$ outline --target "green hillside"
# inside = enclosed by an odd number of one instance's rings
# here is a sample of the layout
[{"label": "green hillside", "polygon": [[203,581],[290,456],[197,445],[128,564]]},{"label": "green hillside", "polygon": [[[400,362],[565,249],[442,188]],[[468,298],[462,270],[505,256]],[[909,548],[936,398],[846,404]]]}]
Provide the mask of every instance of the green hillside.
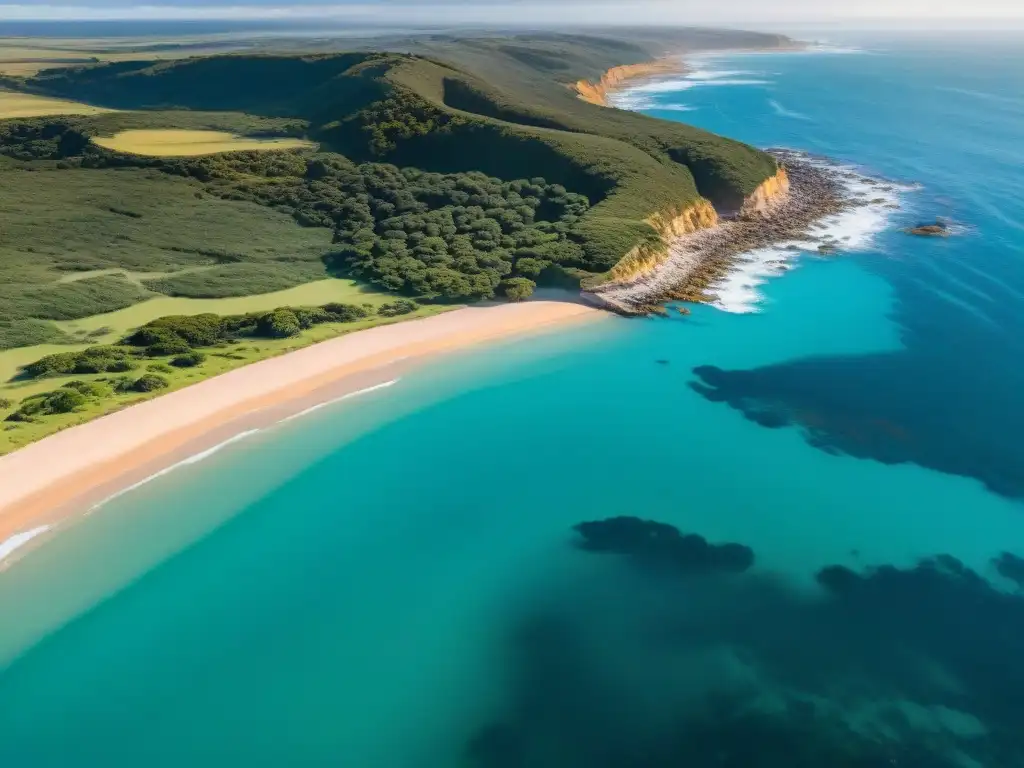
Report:
[{"label": "green hillside", "polygon": [[[158,294],[202,297],[235,296],[282,289],[334,275],[363,279],[383,289],[430,301],[487,299],[525,281],[572,286],[607,272],[636,245],[659,242],[649,217],[674,213],[704,197],[721,209],[733,209],[777,168],[769,156],[743,144],[688,126],[582,102],[567,85],[579,76],[597,77],[605,65],[649,59],[672,40],[635,33],[627,40],[567,35],[456,39],[438,36],[380,43],[397,51],[226,55],[160,62],[125,62],[45,71],[34,78],[4,82],[25,92],[74,100],[121,111],[89,116],[0,121],[1,194],[12,198],[6,210],[15,221],[0,244],[6,271],[0,290],[0,348],[53,340],[57,332],[43,320],[72,319],[121,308]],[[219,130],[246,136],[303,136],[319,143],[319,151],[246,152],[183,158],[133,156],[98,147],[90,139],[134,129]],[[302,250],[303,239],[258,212],[268,206],[306,228],[333,234],[332,243]],[[62,273],[121,269],[154,275],[131,283],[109,275],[65,285]],[[721,33],[690,33],[690,46],[721,44]],[[37,180],[33,208],[29,213],[20,188],[32,178]],[[286,229],[261,238],[262,248],[247,244],[272,221]]]},{"label": "green hillside", "polygon": [[[372,40],[374,51],[301,51],[302,41],[256,43],[261,52],[156,62],[124,62],[48,70],[30,79],[0,78],[28,115],[39,104],[41,117],[0,120],[0,401],[0,453],[95,416],[264,357],[372,325],[444,311],[445,305],[499,297],[522,299],[540,283],[578,289],[582,281],[599,281],[636,246],[663,247],[659,233],[649,222],[707,198],[720,209],[733,209],[777,168],[770,157],[745,145],[690,127],[582,102],[570,85],[615,65],[648,60],[670,49],[772,44],[774,37],[690,30],[682,35],[636,31],[619,39],[573,35],[486,36],[456,39],[442,35]],[[314,148],[283,150],[241,140],[276,137],[310,139]],[[115,111],[83,110],[81,102]],[[131,148],[145,156],[103,147]]]}]

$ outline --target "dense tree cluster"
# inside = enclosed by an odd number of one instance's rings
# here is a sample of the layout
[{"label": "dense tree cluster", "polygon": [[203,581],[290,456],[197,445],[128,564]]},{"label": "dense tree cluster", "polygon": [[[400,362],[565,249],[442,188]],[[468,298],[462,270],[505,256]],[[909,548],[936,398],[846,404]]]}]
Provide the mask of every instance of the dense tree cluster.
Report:
[{"label": "dense tree cluster", "polygon": [[339,248],[335,258],[337,266],[387,289],[432,299],[492,298],[505,278],[521,276],[534,281],[549,265],[578,266],[586,259],[581,248],[570,236],[574,224],[589,209],[589,199],[538,177],[505,182],[481,173],[442,174],[373,163],[356,165],[337,155],[321,155],[309,161],[303,184],[240,184],[233,194],[290,209],[303,225],[333,227]]}]

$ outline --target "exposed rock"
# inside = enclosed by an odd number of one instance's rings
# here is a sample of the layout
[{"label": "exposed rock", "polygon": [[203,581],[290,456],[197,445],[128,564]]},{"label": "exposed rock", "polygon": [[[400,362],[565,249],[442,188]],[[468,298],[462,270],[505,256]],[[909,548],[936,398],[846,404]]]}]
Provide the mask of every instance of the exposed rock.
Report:
[{"label": "exposed rock", "polygon": [[[584,296],[593,303],[624,315],[649,314],[652,307],[669,300],[705,302],[712,298],[706,292],[709,286],[727,272],[742,253],[788,241],[815,241],[807,232],[823,218],[847,210],[853,200],[834,171],[795,153],[776,151],[775,155],[785,169],[785,185],[778,176],[773,183],[779,193],[784,185],[789,193],[777,195],[771,206],[754,207],[739,217],[707,227],[710,216],[703,217],[703,226],[669,240],[668,253],[660,252],[658,261],[646,260],[643,269],[630,269],[620,278],[614,275],[612,282],[594,289]],[[631,265],[636,259],[623,260]]]},{"label": "exposed rock", "polygon": [[945,237],[950,234],[948,224],[942,220],[938,220],[934,223],[930,224],[920,224],[913,227],[909,227],[902,230],[907,234],[924,237]]},{"label": "exposed rock", "polygon": [[686,70],[681,57],[667,57],[652,61],[618,66],[608,69],[596,84],[587,80],[578,80],[575,85],[577,96],[584,101],[602,106],[609,106],[608,95],[614,90],[623,86],[627,81],[639,78],[678,73]]}]

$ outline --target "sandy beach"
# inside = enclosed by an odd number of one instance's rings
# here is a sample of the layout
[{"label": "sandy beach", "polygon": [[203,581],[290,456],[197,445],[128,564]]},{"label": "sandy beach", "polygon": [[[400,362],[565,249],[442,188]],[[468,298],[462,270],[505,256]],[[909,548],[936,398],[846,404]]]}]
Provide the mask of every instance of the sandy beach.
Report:
[{"label": "sandy beach", "polygon": [[385,383],[433,355],[533,331],[558,324],[605,316],[601,311],[577,303],[539,300],[516,304],[464,308],[435,316],[356,332],[241,368],[51,436],[0,458],[0,562],[17,550],[20,555],[30,540],[38,540],[64,521],[165,468],[251,429],[265,426],[324,402]]}]

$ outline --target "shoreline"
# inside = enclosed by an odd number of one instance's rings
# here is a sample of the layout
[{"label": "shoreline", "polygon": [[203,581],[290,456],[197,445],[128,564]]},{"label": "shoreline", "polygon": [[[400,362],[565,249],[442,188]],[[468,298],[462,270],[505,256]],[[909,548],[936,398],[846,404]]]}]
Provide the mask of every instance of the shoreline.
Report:
[{"label": "shoreline", "polygon": [[772,152],[788,175],[788,187],[783,196],[769,201],[765,208],[722,220],[716,225],[672,238],[667,244],[669,256],[650,272],[628,282],[610,283],[596,287],[587,296],[595,304],[625,315],[649,314],[666,301],[709,303],[716,299],[709,291],[744,255],[763,249],[794,243],[813,244],[821,255],[829,255],[838,251],[842,243],[819,239],[811,231],[825,219],[864,204],[845,189],[840,175],[798,153],[776,150]]},{"label": "shoreline", "polygon": [[0,548],[0,571],[65,527],[66,523],[89,513],[97,506],[198,455],[212,452],[246,432],[262,429],[339,400],[379,388],[440,355],[484,343],[537,333],[560,325],[607,316],[599,310],[576,302],[540,300],[486,307],[468,307],[429,317],[355,332],[249,365],[57,433],[0,458]]},{"label": "shoreline", "polygon": [[609,108],[616,107],[610,99],[615,93],[636,86],[638,80],[652,80],[671,75],[685,75],[693,70],[691,57],[706,55],[720,56],[732,53],[781,52],[791,52],[807,49],[811,44],[800,41],[784,41],[775,46],[759,46],[735,48],[714,48],[668,53],[648,61],[614,66],[604,71],[596,82],[585,79],[577,80],[572,86],[578,98],[589,103]]}]

